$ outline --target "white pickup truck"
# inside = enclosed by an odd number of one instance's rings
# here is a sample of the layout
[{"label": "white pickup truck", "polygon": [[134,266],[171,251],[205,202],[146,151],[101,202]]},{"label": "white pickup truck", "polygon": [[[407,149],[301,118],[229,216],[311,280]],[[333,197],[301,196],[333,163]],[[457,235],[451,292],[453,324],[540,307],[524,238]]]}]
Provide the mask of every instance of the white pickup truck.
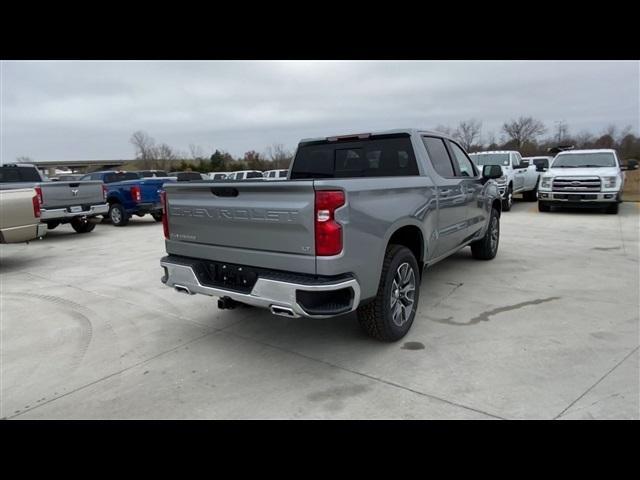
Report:
[{"label": "white pickup truck", "polygon": [[473,153],[469,155],[472,160],[481,170],[484,165],[498,165],[502,167],[503,172],[503,176],[497,180],[498,185],[502,199],[502,211],[509,211],[511,208],[514,194],[522,193],[525,201],[536,201],[540,172],[536,165],[532,164],[523,160],[519,152],[515,151],[486,151]]},{"label": "white pickup truck", "polygon": [[552,207],[572,207],[605,208],[608,213],[617,214],[625,179],[624,171],[636,169],[638,165],[636,161],[630,159],[626,166],[622,166],[615,151],[611,149],[593,149],[589,150],[572,150],[560,152],[553,160],[548,171],[543,174],[540,182],[538,203],[539,211],[544,212],[550,212]]}]

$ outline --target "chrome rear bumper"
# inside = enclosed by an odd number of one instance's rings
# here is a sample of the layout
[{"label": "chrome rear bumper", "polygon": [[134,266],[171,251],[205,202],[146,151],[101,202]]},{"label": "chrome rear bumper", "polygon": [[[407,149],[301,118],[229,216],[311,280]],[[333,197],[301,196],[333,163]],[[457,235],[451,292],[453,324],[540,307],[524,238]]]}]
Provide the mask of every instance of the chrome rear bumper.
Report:
[{"label": "chrome rear bumper", "polygon": [[80,216],[85,216],[106,215],[109,211],[109,205],[105,203],[100,205],[91,205],[89,210],[74,212],[69,212],[67,208],[51,209],[41,209],[41,220],[51,220],[68,218],[72,218]]},{"label": "chrome rear bumper", "polygon": [[286,315],[291,317],[328,318],[338,315],[334,314],[326,315],[309,313],[297,302],[297,292],[330,292],[350,288],[353,292],[351,303],[347,311],[342,311],[338,314],[350,313],[358,307],[360,300],[360,286],[355,278],[340,280],[333,283],[310,284],[306,283],[296,283],[259,277],[250,293],[243,293],[219,287],[215,287],[202,284],[191,266],[172,262],[163,259],[160,263],[166,273],[161,282],[179,292],[191,294],[201,294],[220,297],[228,297],[239,302],[262,308],[269,309],[274,313],[282,315],[286,310],[291,312]]}]

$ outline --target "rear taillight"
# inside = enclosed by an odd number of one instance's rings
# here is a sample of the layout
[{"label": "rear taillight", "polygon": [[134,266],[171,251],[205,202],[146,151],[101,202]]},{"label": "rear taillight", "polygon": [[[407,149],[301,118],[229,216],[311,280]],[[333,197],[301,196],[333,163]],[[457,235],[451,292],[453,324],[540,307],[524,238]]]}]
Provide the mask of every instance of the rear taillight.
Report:
[{"label": "rear taillight", "polygon": [[321,256],[330,256],[339,254],[343,250],[342,239],[342,230],[340,224],[334,219],[335,210],[345,204],[345,195],[343,191],[315,191],[315,243],[316,255]]},{"label": "rear taillight", "polygon": [[40,218],[41,214],[41,202],[40,198],[37,193],[32,199],[34,217],[36,218]]},{"label": "rear taillight", "polygon": [[164,234],[165,239],[169,239],[168,213],[167,204],[166,191],[161,191],[160,194],[161,201],[163,209],[162,221]]},{"label": "rear taillight", "polygon": [[43,196],[41,187],[35,187],[35,189],[38,199],[40,206],[43,204]]},{"label": "rear taillight", "polygon": [[103,197],[104,201],[106,201],[108,196],[108,188],[103,183],[102,187]]},{"label": "rear taillight", "polygon": [[131,192],[132,200],[138,204],[141,200],[141,194],[140,187],[138,186],[132,186],[130,192]]}]

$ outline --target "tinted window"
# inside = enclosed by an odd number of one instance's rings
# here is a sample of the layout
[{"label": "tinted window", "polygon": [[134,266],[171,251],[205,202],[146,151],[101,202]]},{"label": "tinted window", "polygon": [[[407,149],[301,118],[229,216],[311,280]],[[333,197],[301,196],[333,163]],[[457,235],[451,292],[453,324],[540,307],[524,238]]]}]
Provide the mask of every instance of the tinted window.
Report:
[{"label": "tinted window", "polygon": [[502,154],[481,154],[471,154],[470,157],[474,162],[477,166],[492,165],[509,166],[509,154],[506,153]]},{"label": "tinted window", "polygon": [[586,167],[613,167],[617,166],[614,154],[609,152],[595,153],[576,153],[560,154],[556,156],[550,168],[566,167],[571,168]]},{"label": "tinted window", "polygon": [[533,164],[537,166],[535,167],[548,168],[549,164],[549,163],[548,159],[533,159]]},{"label": "tinted window", "polygon": [[[408,136],[404,137],[379,137],[366,140],[334,142],[302,145],[298,148],[290,176],[291,179],[312,178],[346,178],[396,176],[410,176],[419,174],[413,150]],[[287,177],[286,170],[282,176]]]},{"label": "tinted window", "polygon": [[452,152],[455,160],[458,166],[459,176],[472,177],[476,176],[472,163],[467,157],[463,150],[456,144],[452,142],[448,142]]},{"label": "tinted window", "polygon": [[117,172],[119,173],[111,172],[113,173],[108,173],[104,175],[103,182],[106,183],[111,183],[123,181],[128,180],[133,180],[141,178],[139,174],[134,172]]},{"label": "tinted window", "polygon": [[2,167],[0,170],[0,182],[4,183],[9,182],[19,182],[21,181],[18,169],[16,168],[10,168]]},{"label": "tinted window", "polygon": [[438,173],[440,175],[444,177],[453,177],[454,175],[453,165],[452,164],[444,143],[442,139],[433,137],[423,137],[423,141],[427,150],[431,162],[434,168]]},{"label": "tinted window", "polygon": [[259,172],[249,172],[246,174],[246,178],[263,178],[263,174]]},{"label": "tinted window", "polygon": [[287,175],[288,171],[286,170],[282,170],[280,171],[278,176],[281,178],[287,177]]}]

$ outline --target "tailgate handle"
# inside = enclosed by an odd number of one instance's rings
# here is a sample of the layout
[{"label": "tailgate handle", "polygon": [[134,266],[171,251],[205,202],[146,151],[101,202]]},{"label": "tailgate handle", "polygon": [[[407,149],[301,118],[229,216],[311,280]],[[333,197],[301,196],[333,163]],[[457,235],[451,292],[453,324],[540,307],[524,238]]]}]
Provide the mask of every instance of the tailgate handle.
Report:
[{"label": "tailgate handle", "polygon": [[226,187],[213,187],[210,189],[211,193],[217,196],[222,197],[237,197],[239,193],[237,189],[238,188]]}]

